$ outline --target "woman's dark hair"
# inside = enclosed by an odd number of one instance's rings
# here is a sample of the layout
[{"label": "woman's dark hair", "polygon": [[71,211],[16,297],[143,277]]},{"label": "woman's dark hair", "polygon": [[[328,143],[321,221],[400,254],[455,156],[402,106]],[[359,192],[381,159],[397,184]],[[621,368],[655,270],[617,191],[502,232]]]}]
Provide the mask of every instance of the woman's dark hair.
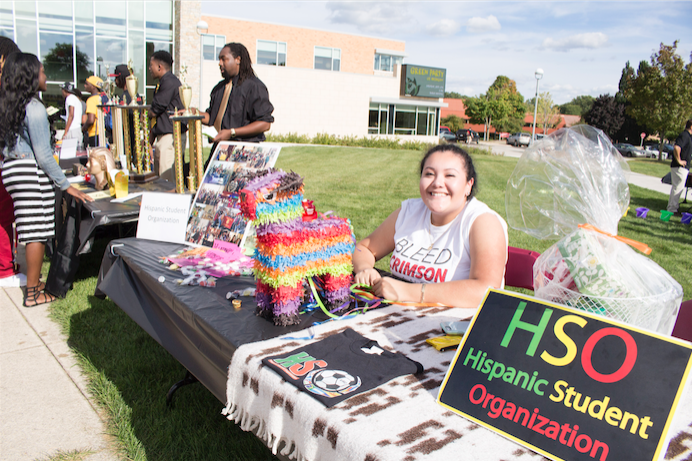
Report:
[{"label": "woman's dark hair", "polygon": [[440,144],[428,150],[422,159],[420,165],[420,174],[422,175],[427,159],[433,154],[439,152],[450,152],[459,156],[463,159],[467,181],[473,179],[474,181],[470,192],[467,199],[468,200],[475,196],[477,189],[477,182],[478,184],[475,168],[472,159],[467,151],[454,144]]},{"label": "woman's dark hair", "polygon": [[27,53],[15,52],[7,56],[0,83],[0,152],[5,148],[11,149],[15,147],[17,135],[21,125],[26,115],[26,106],[32,98],[38,97],[39,89],[39,77],[41,64],[35,55]]},{"label": "woman's dark hair", "polygon": [[234,58],[240,57],[241,61],[240,62],[238,76],[238,81],[235,85],[239,85],[248,78],[256,76],[252,68],[252,61],[246,47],[239,43],[232,42],[227,44],[223,47],[228,48]]},{"label": "woman's dark hair", "polygon": [[19,52],[20,50],[16,44],[9,38],[0,36],[0,58],[7,58],[8,55],[14,52]]}]

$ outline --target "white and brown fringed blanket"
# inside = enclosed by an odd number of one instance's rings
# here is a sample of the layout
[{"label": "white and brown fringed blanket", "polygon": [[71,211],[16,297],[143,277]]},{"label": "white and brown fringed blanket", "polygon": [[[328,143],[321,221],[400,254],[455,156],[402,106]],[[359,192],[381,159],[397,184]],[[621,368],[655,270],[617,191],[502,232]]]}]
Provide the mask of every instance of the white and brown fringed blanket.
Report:
[{"label": "white and brown fringed blanket", "polygon": [[[543,457],[436,404],[437,394],[455,351],[439,352],[426,343],[426,339],[441,335],[440,322],[470,317],[474,310],[392,306],[376,310],[349,320],[331,322],[314,327],[315,337],[309,340],[277,338],[241,346],[234,354],[229,369],[226,415],[244,430],[254,432],[276,453],[297,461],[336,460],[370,461],[467,460],[539,460]],[[384,348],[402,353],[425,366],[425,373],[398,377],[375,389],[356,395],[329,408],[285,381],[275,372],[261,364],[262,358],[284,353],[342,331],[349,326],[364,336],[377,341]],[[678,416],[669,431],[670,443],[664,459],[677,461],[692,460],[692,393],[689,383],[678,407]],[[285,335],[294,338],[306,336],[305,331]]]}]

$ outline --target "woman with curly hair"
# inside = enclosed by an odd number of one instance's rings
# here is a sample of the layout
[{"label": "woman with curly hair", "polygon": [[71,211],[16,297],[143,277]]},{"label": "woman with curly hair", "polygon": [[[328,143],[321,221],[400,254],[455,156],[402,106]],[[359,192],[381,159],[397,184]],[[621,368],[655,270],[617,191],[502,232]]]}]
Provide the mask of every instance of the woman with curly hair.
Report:
[{"label": "woman with curly hair", "polygon": [[43,67],[35,55],[16,52],[7,56],[0,82],[0,149],[4,158],[2,180],[13,201],[18,241],[26,244],[27,280],[25,306],[29,307],[53,301],[56,297],[45,291],[45,284],[40,282],[40,272],[45,250],[45,242],[55,236],[54,185],[81,201],[93,201],[91,197],[71,186],[64,174],[54,159],[50,139],[50,130],[46,110],[39,97],[39,91],[47,91],[47,79]]}]

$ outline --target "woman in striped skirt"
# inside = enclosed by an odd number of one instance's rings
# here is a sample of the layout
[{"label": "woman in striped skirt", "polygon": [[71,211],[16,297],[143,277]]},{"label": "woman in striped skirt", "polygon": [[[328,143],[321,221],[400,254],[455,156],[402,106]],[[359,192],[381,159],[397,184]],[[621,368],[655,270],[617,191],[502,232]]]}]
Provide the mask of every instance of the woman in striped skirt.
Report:
[{"label": "woman in striped skirt", "polygon": [[50,139],[50,128],[45,108],[39,97],[39,91],[47,91],[47,79],[43,67],[35,55],[17,52],[9,55],[6,59],[0,82],[0,147],[3,157],[2,176],[3,182],[13,201],[18,240],[26,244],[27,278],[27,292],[24,305],[28,307],[52,301],[56,298],[45,290],[45,285],[40,282],[40,272],[47,240],[55,236],[55,221],[53,184],[81,201],[92,201],[92,198],[72,187],[54,159]]}]

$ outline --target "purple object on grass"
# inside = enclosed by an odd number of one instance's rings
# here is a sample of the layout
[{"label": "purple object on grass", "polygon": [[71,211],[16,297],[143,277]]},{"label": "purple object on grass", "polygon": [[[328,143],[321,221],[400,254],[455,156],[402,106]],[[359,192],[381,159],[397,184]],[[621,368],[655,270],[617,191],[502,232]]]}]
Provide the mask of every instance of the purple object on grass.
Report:
[{"label": "purple object on grass", "polygon": [[682,225],[683,224],[688,224],[688,225],[692,223],[692,213],[683,212],[681,220]]},{"label": "purple object on grass", "polygon": [[640,218],[646,218],[648,213],[649,209],[645,207],[638,207],[640,208],[636,208],[636,216]]}]

